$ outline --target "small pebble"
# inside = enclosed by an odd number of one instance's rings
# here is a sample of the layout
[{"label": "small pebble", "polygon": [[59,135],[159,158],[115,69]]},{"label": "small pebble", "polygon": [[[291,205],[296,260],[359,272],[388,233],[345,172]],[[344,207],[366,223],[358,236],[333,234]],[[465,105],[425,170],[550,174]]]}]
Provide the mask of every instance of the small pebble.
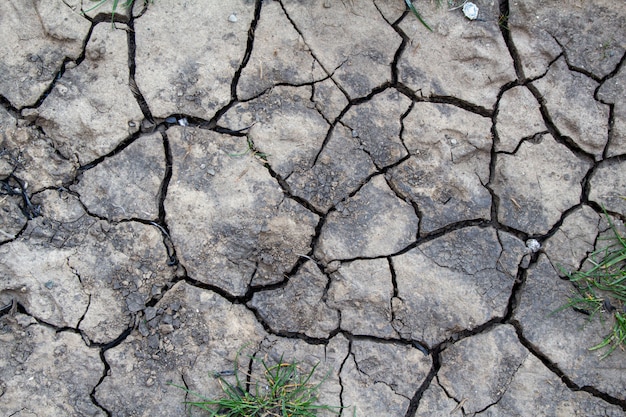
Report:
[{"label": "small pebble", "polygon": [[474,3],[468,2],[464,4],[463,8],[463,12],[466,18],[470,20],[475,20],[478,16],[478,12],[479,12],[478,8]]},{"label": "small pebble", "polygon": [[528,249],[530,249],[533,253],[537,252],[541,248],[541,244],[535,239],[530,239],[526,241],[526,245]]},{"label": "small pebble", "polygon": [[228,18],[229,22],[234,23],[236,23],[238,20],[237,16],[235,14],[231,14]]}]

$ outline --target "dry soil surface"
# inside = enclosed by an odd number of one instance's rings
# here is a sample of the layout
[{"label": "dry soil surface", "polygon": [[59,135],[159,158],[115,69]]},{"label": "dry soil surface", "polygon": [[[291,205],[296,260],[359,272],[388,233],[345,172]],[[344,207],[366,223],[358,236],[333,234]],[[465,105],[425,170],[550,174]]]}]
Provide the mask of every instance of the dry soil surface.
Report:
[{"label": "dry soil surface", "polygon": [[479,18],[470,22],[462,13],[428,1],[415,2],[433,31],[426,30],[400,0],[157,0],[118,11],[112,26],[109,4],[83,14],[94,2],[85,0],[3,0],[0,7],[0,416],[184,416],[186,394],[171,382],[215,398],[221,391],[213,373],[232,369],[238,351],[244,347],[242,368],[259,377],[258,359],[297,361],[305,372],[319,362],[320,402],[344,407],[343,416],[575,416],[624,416],[626,412],[626,352],[619,349],[607,359],[587,349],[607,334],[611,321],[588,323],[587,316],[571,309],[549,314],[566,302],[573,288],[562,271],[576,270],[609,230],[602,206],[620,228],[626,216],[626,6],[615,0],[477,0]]}]

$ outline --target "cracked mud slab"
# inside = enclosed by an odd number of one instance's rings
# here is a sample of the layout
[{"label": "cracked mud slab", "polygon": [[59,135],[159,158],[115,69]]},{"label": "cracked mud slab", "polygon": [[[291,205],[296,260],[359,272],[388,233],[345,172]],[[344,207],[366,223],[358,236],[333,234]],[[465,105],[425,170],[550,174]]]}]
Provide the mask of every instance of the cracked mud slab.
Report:
[{"label": "cracked mud slab", "polygon": [[120,8],[111,24],[111,3],[94,10],[89,0],[8,1],[0,6],[1,62],[0,107],[0,416],[202,416],[201,410],[187,411],[183,401],[196,399],[172,383],[211,398],[221,395],[216,371],[232,382],[235,363],[254,380],[263,379],[261,362],[297,361],[302,372],[317,369],[310,382],[320,384],[319,401],[340,408],[341,416],[443,416],[626,415],[624,351],[618,348],[607,360],[589,349],[608,333],[611,321],[589,323],[587,315],[564,306],[574,288],[563,276],[576,269],[612,233],[602,208],[621,232],[626,219],[624,74],[626,13],[613,2],[476,1],[480,18],[469,22],[461,12],[423,1],[418,8],[434,31],[430,32],[399,1],[235,1],[135,2],[131,10]]}]

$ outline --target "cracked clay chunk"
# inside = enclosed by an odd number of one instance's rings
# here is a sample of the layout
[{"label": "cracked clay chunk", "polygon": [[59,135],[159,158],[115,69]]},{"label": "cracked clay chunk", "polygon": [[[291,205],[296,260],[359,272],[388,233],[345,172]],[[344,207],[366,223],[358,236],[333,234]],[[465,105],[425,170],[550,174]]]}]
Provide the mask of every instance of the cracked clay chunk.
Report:
[{"label": "cracked clay chunk", "polygon": [[58,73],[65,58],[77,59],[82,51],[83,43],[90,29],[90,22],[72,9],[65,1],[0,1],[0,54],[1,58],[0,63],[0,95],[8,100],[14,106],[18,108],[34,104],[51,84]]},{"label": "cracked clay chunk", "polygon": [[442,352],[441,362],[442,366],[438,374],[438,382],[450,396],[457,399],[468,398],[463,409],[468,414],[479,412],[491,404],[497,403],[507,390],[508,386],[525,360],[529,356],[529,352],[519,342],[514,328],[509,325],[500,325],[486,332],[461,340],[448,349]]},{"label": "cracked clay chunk", "polygon": [[602,159],[602,154],[608,139],[609,107],[594,99],[594,94],[599,84],[585,75],[569,70],[564,59],[560,57],[550,68],[547,75],[532,83],[542,95],[550,118],[561,134],[569,137],[584,151],[594,156],[596,160]]},{"label": "cracked clay chunk", "polygon": [[328,292],[327,301],[328,306],[341,311],[341,328],[353,334],[360,335],[369,335],[384,338],[397,338],[398,335],[392,326],[392,319],[391,300],[394,290],[390,268],[387,259],[373,259],[371,260],[358,260],[342,264],[337,271],[331,274],[332,278]]},{"label": "cracked clay chunk", "polygon": [[43,215],[29,222],[28,227],[18,239],[0,247],[0,274],[11,277],[0,284],[0,302],[4,305],[12,299],[21,304],[29,313],[46,322],[59,327],[78,327],[91,342],[107,343],[118,337],[131,323],[131,315],[144,308],[146,303],[151,297],[152,286],[163,287],[172,277],[172,271],[165,265],[168,259],[160,231],[155,227],[135,222],[112,224],[92,217],[85,213],[77,198],[69,194],[49,190],[37,196]]},{"label": "cracked clay chunk", "polygon": [[240,100],[247,100],[280,83],[283,84],[296,85],[315,82],[328,76],[312,55],[302,36],[298,33],[286,16],[279,2],[264,2],[261,10],[261,14],[258,25],[255,31],[254,46],[248,63],[242,72],[237,87],[237,95]]},{"label": "cracked clay chunk", "polygon": [[285,287],[276,290],[256,292],[249,305],[256,309],[261,317],[267,322],[274,332],[304,333],[307,337],[322,338],[327,338],[331,332],[339,326],[339,314],[324,302],[325,290],[328,279],[319,269],[315,263],[307,261],[295,275],[291,277]]},{"label": "cracked clay chunk", "polygon": [[120,153],[105,160],[93,168],[84,172],[77,186],[70,187],[80,194],[80,199],[91,213],[115,221],[124,219],[137,218],[148,220],[155,220],[158,215],[158,198],[161,182],[165,173],[165,158],[161,135],[155,134],[139,138]]},{"label": "cracked clay chunk", "polygon": [[524,141],[515,155],[498,154],[495,168],[495,177],[492,188],[499,197],[498,210],[498,219],[501,223],[530,234],[546,234],[561,217],[563,212],[580,202],[583,178],[590,167],[590,161],[578,157],[565,146],[557,143],[551,135],[545,134],[537,141]]},{"label": "cracked clay chunk", "polygon": [[316,251],[316,256],[325,262],[329,262],[333,260],[352,259],[359,257],[372,257],[389,255],[399,251],[407,246],[415,240],[419,221],[412,206],[402,200],[390,189],[382,175],[376,175],[352,197],[338,204],[337,209],[329,214],[326,222],[323,226]]},{"label": "cracked clay chunk", "polygon": [[426,378],[432,365],[432,358],[423,354],[420,350],[412,347],[393,344],[381,344],[366,340],[355,340],[352,344],[351,354],[347,359],[342,369],[341,374],[344,389],[343,394],[343,403],[347,405],[353,405],[356,416],[404,416],[413,395]]},{"label": "cracked clay chunk", "polygon": [[398,62],[399,81],[405,84],[414,91],[426,97],[437,96],[451,96],[488,109],[493,108],[502,86],[516,79],[512,58],[504,42],[498,23],[498,3],[480,4],[481,21],[468,22],[462,13],[449,13],[445,7],[438,8],[437,2],[420,2],[419,9],[434,32],[430,32],[411,14],[406,15],[399,26],[408,37],[409,41]]},{"label": "cracked clay chunk", "polygon": [[[254,11],[254,4],[246,0],[212,1],[209,8],[206,0],[186,0],[183,7],[172,7],[169,3],[156,1],[150,4],[146,13],[137,20],[135,26],[137,50],[136,55],[136,82],[155,117],[164,118],[174,113],[181,113],[209,120],[217,110],[229,102],[231,98],[231,82],[245,55],[249,30]],[[237,22],[230,22],[228,18],[234,14],[237,18]]]},{"label": "cracked clay chunk", "polygon": [[622,65],[617,74],[611,78],[607,79],[600,87],[597,94],[599,100],[605,103],[614,104],[613,111],[613,124],[610,133],[609,144],[606,155],[608,157],[624,154],[626,154],[626,65]]},{"label": "cracked clay chunk", "polygon": [[[23,181],[28,193],[34,193],[43,189],[70,183],[74,178],[78,165],[75,156],[66,157],[57,150],[53,139],[46,135],[35,125],[24,125],[22,121],[15,118],[1,107],[0,109],[0,178],[5,178],[12,174]],[[0,229],[4,229],[1,224]]]},{"label": "cracked clay chunk", "polygon": [[541,114],[539,104],[537,100],[532,94],[529,89],[523,86],[518,86],[504,92],[499,102],[496,122],[495,126],[497,131],[499,140],[495,146],[495,151],[512,153],[516,150],[521,140],[525,138],[529,138],[541,132],[545,132],[547,129]]},{"label": "cracked clay chunk", "polygon": [[128,85],[128,52],[126,32],[123,28],[113,29],[108,24],[99,24],[94,30],[87,46],[85,60],[78,66],[67,70],[59,80],[39,108],[30,110],[25,115],[36,120],[46,133],[52,138],[60,152],[67,157],[76,155],[83,165],[111,152],[124,139],[138,131],[143,115]]},{"label": "cracked clay chunk", "polygon": [[17,313],[15,317],[6,315],[0,318],[0,379],[0,416],[84,416],[103,417],[107,415],[90,400],[89,395],[100,379],[104,370],[104,365],[100,359],[98,349],[88,348],[79,334],[67,331],[58,332],[54,329],[40,324],[32,317]]},{"label": "cracked clay chunk", "polygon": [[352,135],[357,138],[363,150],[368,154],[379,169],[395,163],[408,154],[400,138],[401,124],[400,118],[408,109],[410,100],[393,89],[389,89],[384,92],[375,96],[369,101],[352,107],[344,116],[341,121],[352,129]]},{"label": "cracked clay chunk", "polygon": [[626,161],[619,158],[614,160],[604,162],[596,168],[591,177],[590,182],[590,188],[589,199],[611,211],[626,215]]},{"label": "cracked clay chunk", "polygon": [[[219,371],[233,370],[237,354],[244,347],[258,345],[267,335],[252,313],[241,305],[235,305],[211,291],[194,287],[182,281],[173,286],[155,306],[157,313],[148,323],[149,331],[145,337],[136,330],[119,345],[106,351],[105,357],[111,369],[103,381],[96,389],[95,396],[99,403],[114,416],[135,416],[168,417],[186,415],[184,401],[189,400],[184,391],[170,385],[186,386],[193,392],[200,393],[208,398],[218,398],[223,394],[219,381],[212,376]],[[247,364],[247,359],[240,358],[240,365]]]},{"label": "cracked clay chunk", "polygon": [[294,194],[303,198],[319,210],[325,212],[355,191],[368,177],[376,172],[376,168],[370,157],[363,149],[358,139],[354,138],[350,130],[342,125],[337,125],[331,134],[330,138],[319,155],[312,168],[302,167],[297,170],[286,180]]},{"label": "cracked clay chunk", "polygon": [[556,232],[545,241],[543,245],[543,249],[555,269],[560,271],[562,276],[565,272],[571,272],[577,270],[587,254],[593,252],[600,225],[601,218],[593,209],[586,205],[584,205],[571,212],[563,221],[563,222]]},{"label": "cracked clay chunk", "polygon": [[491,120],[447,104],[417,103],[410,113],[404,120],[403,140],[411,154],[411,158],[390,170],[388,175],[391,182],[402,196],[415,203],[421,212],[420,233],[426,233],[456,222],[478,218],[490,219],[491,196],[483,184],[488,183],[491,142]]},{"label": "cracked clay chunk", "polygon": [[514,318],[520,325],[524,337],[563,372],[566,376],[579,386],[591,386],[622,401],[626,400],[626,394],[623,388],[626,384],[626,373],[623,366],[626,361],[626,351],[617,349],[605,359],[600,359],[604,351],[589,351],[589,348],[601,342],[610,331],[613,318],[605,316],[603,321],[598,317],[589,323],[589,316],[576,311],[571,308],[557,310],[567,304],[574,288],[568,281],[560,278],[558,273],[551,265],[546,256],[541,254],[537,263],[529,269],[525,285],[521,291],[518,309],[515,311]]},{"label": "cracked clay chunk", "polygon": [[437,377],[423,395],[416,413],[416,417],[429,417],[435,415],[484,415],[492,417],[511,416],[529,417],[544,416],[623,416],[621,409],[593,396],[587,392],[570,390],[555,373],[547,368],[519,342],[514,328],[509,325],[500,325],[485,332],[464,339],[442,352],[442,365]]},{"label": "cracked clay chunk", "polygon": [[517,268],[525,251],[523,242],[504,233],[500,240],[495,230],[476,227],[468,227],[444,235],[407,252],[392,258],[396,274],[398,292],[392,303],[394,314],[394,327],[403,338],[426,342],[430,346],[436,345],[456,333],[466,329],[472,329],[494,318],[504,315],[516,276]]},{"label": "cracked clay chunk", "polygon": [[319,61],[326,72],[333,74],[333,78],[347,93],[351,98],[364,97],[374,88],[392,80],[390,66],[393,61],[395,52],[401,44],[401,38],[385,20],[371,1],[351,2],[333,2],[333,8],[324,8],[324,1],[303,2],[299,0],[287,0],[282,2],[289,17],[313,54]]},{"label": "cracked clay chunk", "polygon": [[255,285],[282,281],[284,273],[293,267],[301,254],[308,254],[318,217],[286,197],[279,185],[253,152],[242,155],[248,147],[245,137],[234,137],[200,129],[174,127],[167,131],[172,146],[173,172],[165,204],[167,222],[180,259],[191,277],[207,284],[215,285],[232,294],[243,295],[253,279]]},{"label": "cracked clay chunk", "polygon": [[261,96],[244,103],[237,103],[223,116],[222,120],[226,127],[236,131],[247,128],[248,136],[253,142],[257,150],[263,153],[263,158],[267,160],[274,171],[284,178],[290,176],[295,169],[309,169],[321,147],[329,127],[327,123],[315,108],[310,100],[311,92],[311,87],[294,87],[280,86],[274,88]]},{"label": "cracked clay chunk", "polygon": [[518,0],[510,2],[509,25],[513,41],[519,54],[526,77],[533,78],[544,73],[548,64],[563,51],[570,65],[593,74],[598,78],[606,76],[618,66],[626,50],[626,33],[623,29],[626,25],[626,7],[615,7],[615,2],[611,0],[596,0],[592,2],[547,2],[543,0]]}]

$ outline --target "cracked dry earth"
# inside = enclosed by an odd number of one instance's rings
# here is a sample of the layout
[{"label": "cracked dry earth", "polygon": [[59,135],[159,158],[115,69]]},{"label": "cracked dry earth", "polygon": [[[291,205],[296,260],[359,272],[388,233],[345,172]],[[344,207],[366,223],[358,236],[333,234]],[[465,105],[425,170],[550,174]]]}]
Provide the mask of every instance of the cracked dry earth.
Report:
[{"label": "cracked dry earth", "polygon": [[[231,369],[240,348],[256,358],[297,360],[305,371],[320,362],[321,403],[347,407],[342,415],[373,416],[624,416],[626,412],[626,352],[619,350],[605,360],[587,349],[609,332],[609,322],[588,324],[586,315],[569,309],[549,314],[565,303],[572,289],[561,270],[575,270],[609,231],[601,206],[620,228],[626,216],[626,82],[626,10],[619,1],[478,1],[479,21],[422,1],[418,6],[435,32],[428,32],[399,0],[157,1],[117,11],[114,29],[105,7],[81,15],[93,2],[77,0],[12,0],[0,2],[1,183],[0,238],[0,416],[184,416],[185,392],[168,385],[169,381],[214,398],[222,392],[211,373]],[[245,360],[244,368],[259,376],[258,362]]]}]

